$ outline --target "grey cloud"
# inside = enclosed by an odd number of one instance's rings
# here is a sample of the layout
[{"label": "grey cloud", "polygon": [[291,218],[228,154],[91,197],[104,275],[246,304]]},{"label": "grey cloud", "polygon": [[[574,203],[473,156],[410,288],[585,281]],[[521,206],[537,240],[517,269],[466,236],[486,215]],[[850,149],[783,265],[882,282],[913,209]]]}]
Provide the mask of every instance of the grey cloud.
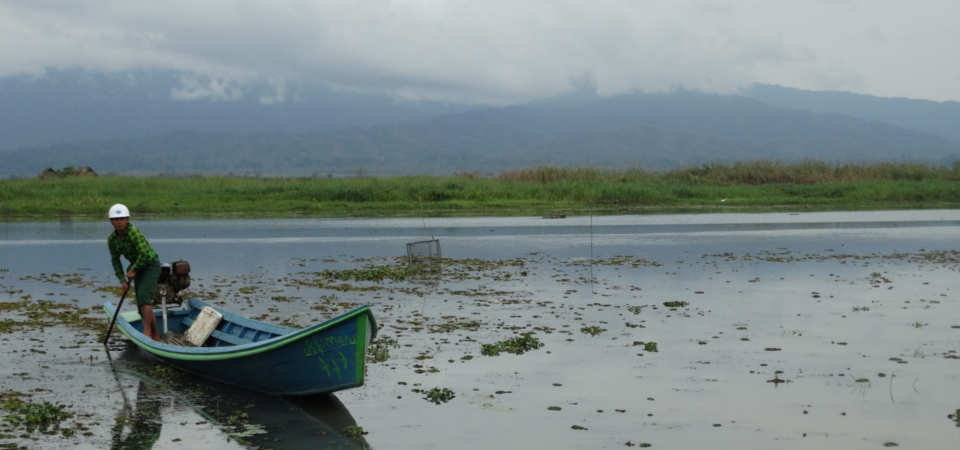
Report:
[{"label": "grey cloud", "polygon": [[238,82],[234,80],[219,78],[211,78],[207,76],[195,74],[183,74],[181,77],[181,86],[177,88],[172,89],[171,96],[174,100],[197,100],[202,99],[216,101],[228,101],[237,100],[243,97],[243,89]]},{"label": "grey cloud", "polygon": [[[879,0],[764,1],[760,0],[528,0],[440,1],[410,0],[241,2],[228,0],[137,2],[115,0],[7,1],[0,4],[0,42],[18,42],[0,46],[0,77],[79,67],[106,72],[158,69],[183,71],[183,84],[170,92],[173,99],[229,101],[247,94],[251,85],[270,85],[270,94],[255,94],[264,103],[290,101],[287,84],[318,84],[351,91],[384,93],[400,98],[489,103],[506,103],[553,96],[576,88],[570,81],[589,73],[599,95],[638,91],[660,91],[682,88],[730,93],[754,81],[812,89],[864,90],[879,95],[925,96],[937,100],[960,99],[953,77],[960,63],[952,63],[950,72],[926,70],[921,91],[909,78],[888,73],[890,65],[874,62],[899,58],[921,65],[910,45],[922,45],[931,68],[944,66],[934,55],[951,50],[960,37],[954,26],[933,38],[923,32],[928,23],[960,15],[960,2],[941,0],[910,2]],[[921,41],[895,40],[894,36],[927,36]],[[901,53],[889,52],[896,43]]]},{"label": "grey cloud", "polygon": [[880,44],[887,45],[887,40],[886,35],[878,27],[874,26],[867,26],[864,31],[868,39],[869,39]]}]

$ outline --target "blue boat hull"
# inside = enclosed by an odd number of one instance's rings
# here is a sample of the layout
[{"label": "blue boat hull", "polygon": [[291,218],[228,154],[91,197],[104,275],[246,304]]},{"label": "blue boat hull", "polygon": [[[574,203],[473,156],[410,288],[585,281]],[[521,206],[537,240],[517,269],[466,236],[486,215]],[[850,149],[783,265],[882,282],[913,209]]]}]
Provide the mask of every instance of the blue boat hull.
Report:
[{"label": "blue boat hull", "polygon": [[[369,308],[364,306],[322,323],[303,329],[291,329],[248,319],[214,308],[225,316],[204,347],[185,347],[155,342],[142,334],[142,323],[134,312],[122,314],[117,318],[117,328],[139,347],[158,359],[186,371],[221,382],[278,395],[301,395],[333,392],[362,385],[367,347],[376,334],[376,323]],[[204,306],[213,306],[191,297],[188,310],[168,312],[168,326],[171,331],[183,334]],[[104,310],[111,318],[116,308],[111,303],[105,303]],[[162,319],[158,311],[158,323]]]}]

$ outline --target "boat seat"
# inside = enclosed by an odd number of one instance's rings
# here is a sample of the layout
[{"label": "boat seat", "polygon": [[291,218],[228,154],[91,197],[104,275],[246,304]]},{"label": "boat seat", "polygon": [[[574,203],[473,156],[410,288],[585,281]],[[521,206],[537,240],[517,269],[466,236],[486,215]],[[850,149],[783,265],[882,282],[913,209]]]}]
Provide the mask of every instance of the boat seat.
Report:
[{"label": "boat seat", "polygon": [[211,334],[211,338],[212,337],[225,342],[236,345],[241,345],[250,344],[252,341],[238,337],[228,333],[224,333],[215,329]]},{"label": "boat seat", "polygon": [[[211,333],[210,337],[215,338],[226,343],[237,345],[243,345],[251,343],[252,341],[238,337],[234,335],[217,330],[215,330]],[[186,317],[182,320],[182,324],[187,327],[190,327],[194,322],[194,318]]]}]

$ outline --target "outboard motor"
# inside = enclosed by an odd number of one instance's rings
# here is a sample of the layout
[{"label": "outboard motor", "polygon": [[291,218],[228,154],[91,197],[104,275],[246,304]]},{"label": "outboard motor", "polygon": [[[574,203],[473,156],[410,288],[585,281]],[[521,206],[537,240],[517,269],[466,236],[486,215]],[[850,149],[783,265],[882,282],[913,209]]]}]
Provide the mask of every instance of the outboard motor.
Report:
[{"label": "outboard motor", "polygon": [[183,299],[180,292],[186,289],[190,286],[190,266],[188,262],[183,260],[178,260],[171,263],[167,263],[161,264],[161,273],[156,286],[153,296],[153,305],[162,305],[164,306],[173,304],[182,305]]}]

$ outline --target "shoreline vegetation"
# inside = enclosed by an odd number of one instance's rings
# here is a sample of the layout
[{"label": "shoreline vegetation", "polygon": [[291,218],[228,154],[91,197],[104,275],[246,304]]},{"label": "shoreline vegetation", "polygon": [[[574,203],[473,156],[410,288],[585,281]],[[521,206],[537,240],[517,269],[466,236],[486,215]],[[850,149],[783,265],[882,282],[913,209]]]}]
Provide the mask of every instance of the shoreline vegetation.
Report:
[{"label": "shoreline vegetation", "polygon": [[91,177],[64,176],[54,180],[22,179],[0,181],[0,221],[75,219],[98,219],[113,203],[124,203],[135,213],[151,218],[201,217],[330,217],[349,216],[536,215],[544,213],[590,211],[596,214],[634,212],[651,213],[798,209],[853,210],[904,208],[952,208],[960,206],[960,161],[951,167],[904,163],[834,164],[817,161],[787,163],[772,161],[754,161],[729,164],[708,164],[665,171],[650,171],[637,167],[620,170],[585,167],[545,166],[508,171],[489,177],[470,172],[452,176],[413,176],[346,178],[260,178],[210,175],[135,177],[113,176]]}]

